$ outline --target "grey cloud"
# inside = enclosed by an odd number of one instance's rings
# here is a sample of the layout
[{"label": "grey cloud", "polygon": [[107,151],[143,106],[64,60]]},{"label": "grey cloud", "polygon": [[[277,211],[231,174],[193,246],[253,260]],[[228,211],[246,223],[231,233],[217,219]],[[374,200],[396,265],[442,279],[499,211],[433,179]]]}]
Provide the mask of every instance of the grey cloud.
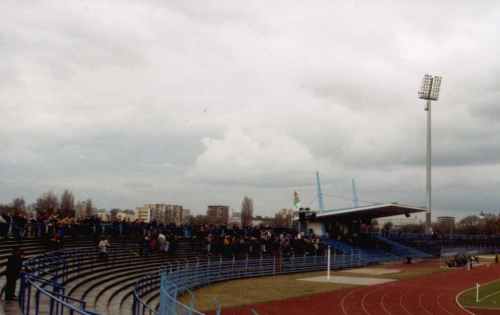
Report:
[{"label": "grey cloud", "polygon": [[292,190],[299,189],[304,200],[314,200],[314,170],[323,172],[325,190],[348,198],[328,200],[333,207],[349,205],[350,178],[359,178],[361,200],[397,200],[419,204],[424,200],[425,116],[423,101],[416,99],[421,77],[426,71],[444,76],[442,94],[433,111],[436,207],[462,213],[477,208],[494,209],[500,200],[490,191],[499,169],[496,118],[499,114],[497,29],[500,7],[495,1],[389,2],[366,3],[319,1],[313,5],[299,1],[286,2],[182,1],[42,1],[22,2],[6,0],[0,4],[0,183],[0,198],[6,201],[19,194],[32,200],[46,189],[72,188],[80,199],[92,197],[99,206],[132,208],[148,201],[167,201],[179,203],[198,212],[204,210],[206,204],[224,202],[237,209],[243,195],[252,195],[260,212],[268,214],[278,208],[290,206]]}]

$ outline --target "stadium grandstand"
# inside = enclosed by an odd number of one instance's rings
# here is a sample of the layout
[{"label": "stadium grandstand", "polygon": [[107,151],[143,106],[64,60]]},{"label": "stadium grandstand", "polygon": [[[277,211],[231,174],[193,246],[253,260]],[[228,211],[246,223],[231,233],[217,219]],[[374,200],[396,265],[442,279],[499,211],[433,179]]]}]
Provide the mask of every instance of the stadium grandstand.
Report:
[{"label": "stadium grandstand", "polygon": [[[48,220],[25,224],[22,228],[13,223],[9,229],[11,233],[3,238],[0,244],[0,262],[2,278],[2,297],[8,295],[7,282],[13,257],[17,255],[23,262],[14,296],[7,296],[8,301],[3,301],[6,314],[202,314],[196,307],[195,289],[224,281],[237,279],[331,270],[341,270],[385,263],[398,263],[444,256],[463,254],[473,249],[475,255],[482,253],[496,253],[499,237],[455,235],[445,238],[414,234],[374,233],[365,227],[372,218],[422,212],[423,209],[394,204],[322,212],[301,221],[302,230],[261,227],[244,228],[208,225],[167,225],[151,223],[117,221],[107,224],[94,219],[81,222]],[[221,314],[222,306],[215,301],[211,311]],[[254,308],[247,314],[258,313]],[[443,249],[450,248],[443,256]]]}]

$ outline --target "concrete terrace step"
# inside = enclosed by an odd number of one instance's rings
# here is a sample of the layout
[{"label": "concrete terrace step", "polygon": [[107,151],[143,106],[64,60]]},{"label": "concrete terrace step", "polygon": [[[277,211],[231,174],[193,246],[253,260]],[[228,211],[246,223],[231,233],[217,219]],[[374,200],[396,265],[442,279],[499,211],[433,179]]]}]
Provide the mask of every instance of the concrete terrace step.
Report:
[{"label": "concrete terrace step", "polygon": [[[91,289],[92,293],[88,294],[91,290],[87,290],[86,295],[79,297],[84,299],[89,302],[90,306],[92,303],[92,298],[94,298],[93,304],[98,312],[104,314],[108,313],[109,305],[112,304],[118,304],[122,301],[116,296],[121,292],[132,293],[135,283],[142,277],[157,270],[167,262],[163,260],[157,260],[155,261],[145,262],[131,269],[133,270],[127,269],[122,270],[119,272],[114,272],[111,276],[104,278],[98,279],[98,285],[94,285]],[[115,301],[118,303],[111,303]]]},{"label": "concrete terrace step", "polygon": [[[165,264],[165,261],[158,261],[145,264],[139,270],[131,272],[129,271],[123,271],[119,273],[115,273],[107,279],[101,279],[101,285],[93,291],[95,298],[94,304],[98,313],[105,314],[121,314],[119,307],[127,297],[132,295],[134,285],[140,278],[152,272],[156,271],[160,267]],[[91,302],[92,298],[88,296],[84,296],[86,301]],[[145,271],[145,267],[150,270]]]},{"label": "concrete terrace step", "polygon": [[83,299],[88,300],[88,297],[91,295],[92,291],[97,291],[99,287],[105,286],[109,284],[111,280],[119,279],[124,276],[127,276],[137,271],[143,270],[154,264],[160,266],[164,263],[161,261],[152,261],[148,263],[144,263],[136,264],[132,266],[125,266],[114,270],[113,272],[103,271],[95,273],[92,277],[87,277],[78,283],[71,292],[71,296],[79,299]]},{"label": "concrete terrace step", "polygon": [[[100,262],[97,258],[97,251],[92,251],[88,257],[77,260],[67,259],[68,271],[67,278],[64,284],[66,294],[76,299],[85,298],[89,311],[93,307],[103,314],[130,314],[132,309],[133,295],[133,289],[136,281],[145,275],[155,271],[164,264],[171,262],[183,263],[186,259],[196,257],[197,250],[191,250],[192,246],[186,241],[180,241],[177,245],[175,256],[167,257],[157,254],[143,258],[137,254],[140,249],[140,243],[136,242],[112,242],[111,258],[112,262]],[[2,262],[2,253],[5,253],[5,264],[13,246],[20,246],[25,252],[30,257],[42,254],[50,250],[45,242],[38,240],[28,240],[20,242],[8,241],[0,243],[0,267]],[[95,242],[91,240],[81,240],[77,241],[67,241],[64,248],[96,248]],[[46,314],[48,310],[48,300],[42,299],[41,303],[40,314]],[[30,309],[34,310],[33,302]],[[0,281],[0,288],[4,282]],[[32,292],[33,299],[36,292]]]},{"label": "concrete terrace step", "polygon": [[[158,303],[159,305],[159,292],[160,288],[158,282],[158,286],[154,286],[151,290],[144,295],[142,296],[142,300],[153,309],[156,310],[157,306]],[[131,308],[132,306],[133,300],[132,299],[130,306]]]},{"label": "concrete terrace step", "polygon": [[[138,279],[153,271],[143,272],[145,271],[140,271],[132,276],[126,277],[122,277],[119,283],[117,282],[113,283],[112,287],[107,287],[105,292],[97,297],[95,304],[97,306],[96,309],[100,314],[122,314],[120,313],[111,313],[112,305],[120,305],[120,299],[116,297],[120,293],[132,293],[134,286]],[[98,302],[102,301],[102,303]]]},{"label": "concrete terrace step", "polygon": [[[75,273],[70,276],[65,284],[68,294],[74,295],[72,293],[87,282],[101,277],[103,272],[107,275],[114,274],[114,271],[118,270],[118,272],[121,268],[134,267],[135,265],[139,265],[144,262],[144,257],[131,256],[127,257],[122,256],[117,260],[113,263],[98,261],[96,263],[93,267],[87,268],[83,268],[79,273]],[[159,257],[148,257],[152,260],[165,260],[165,258]]]},{"label": "concrete terrace step", "polygon": [[[112,296],[111,300],[108,301],[108,308],[110,303],[112,306],[117,306],[117,308],[114,308],[114,312],[110,312],[116,314],[120,314],[120,313],[119,309],[125,301],[126,299],[130,299],[130,303],[132,303],[132,298],[133,288],[135,284],[142,276],[141,274],[141,277],[136,277],[132,282],[120,285],[121,286],[114,291],[119,291],[117,295]],[[119,303],[111,303],[113,301],[117,301]],[[158,270],[157,268],[156,270],[152,270],[151,272]],[[149,272],[145,274],[144,275],[151,273]],[[108,314],[110,313],[108,309]]]}]

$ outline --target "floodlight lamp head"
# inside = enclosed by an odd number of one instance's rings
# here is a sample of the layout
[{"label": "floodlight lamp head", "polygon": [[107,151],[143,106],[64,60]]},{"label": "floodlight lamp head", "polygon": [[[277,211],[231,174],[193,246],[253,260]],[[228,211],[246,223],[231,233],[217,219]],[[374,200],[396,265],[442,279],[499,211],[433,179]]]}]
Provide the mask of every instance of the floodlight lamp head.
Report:
[{"label": "floodlight lamp head", "polygon": [[439,97],[440,87],[442,78],[438,76],[434,76],[427,74],[426,74],[423,79],[421,88],[418,93],[419,98],[421,99],[432,100],[436,101]]}]

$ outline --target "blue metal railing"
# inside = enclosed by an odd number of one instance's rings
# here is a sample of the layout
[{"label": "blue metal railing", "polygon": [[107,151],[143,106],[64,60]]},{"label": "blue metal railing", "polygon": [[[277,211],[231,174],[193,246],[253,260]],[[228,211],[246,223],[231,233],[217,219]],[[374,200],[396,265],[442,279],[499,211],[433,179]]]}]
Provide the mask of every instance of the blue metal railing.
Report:
[{"label": "blue metal railing", "polygon": [[[28,260],[23,264],[25,271],[21,276],[21,285],[19,299],[19,303],[21,310],[24,315],[28,315],[32,314],[37,315],[41,313],[52,315],[77,314],[84,315],[95,315],[93,311],[87,310],[85,301],[75,299],[67,295],[63,284],[71,273],[79,273],[83,264],[91,269],[98,256],[98,251],[94,248],[77,248],[79,249],[61,250],[55,251],[34,257]],[[114,259],[113,255],[110,255],[110,262]]]},{"label": "blue metal railing", "polygon": [[444,258],[457,255],[468,255],[468,256],[472,255],[491,254],[495,254],[500,252],[500,247],[496,246],[463,246],[459,247],[442,247],[441,249],[440,256]]},{"label": "blue metal railing", "polygon": [[[133,315],[205,315],[195,308],[195,296],[192,290],[216,282],[252,277],[258,277],[294,273],[327,270],[327,256],[304,256],[302,257],[276,257],[255,259],[203,260],[188,261],[183,263],[171,264],[156,272],[146,276],[136,283],[134,291]],[[364,259],[360,252],[353,251],[350,255],[344,254],[336,254],[331,257],[331,269],[338,269],[363,266],[374,261]],[[148,305],[148,301],[143,300],[143,296],[159,289],[160,293],[160,303],[158,308],[153,305]],[[182,303],[178,297],[184,294],[189,294],[189,304]],[[220,313],[220,305],[215,305],[216,314]]]},{"label": "blue metal railing", "polygon": [[[323,270],[326,269],[326,256],[280,257],[249,259],[228,259],[216,258],[180,260],[163,265],[158,271],[147,276],[138,281],[134,288],[134,299],[133,310],[135,315],[202,314],[195,309],[195,296],[192,289],[215,282],[241,278]],[[77,314],[82,315],[95,315],[93,311],[87,309],[85,301],[72,298],[68,295],[63,284],[71,277],[75,277],[80,271],[91,270],[98,259],[98,251],[94,248],[80,248],[76,249],[55,251],[29,259],[24,264],[26,271],[22,274],[19,298],[21,309],[24,315],[37,315],[41,313],[52,315]],[[331,268],[335,269],[366,265],[373,262],[373,257],[364,255],[359,251],[353,251],[349,254],[333,254]],[[160,312],[141,299],[146,293],[153,293],[161,287],[160,275],[164,275],[162,305]],[[123,257],[118,253],[110,252],[108,264]],[[190,294],[190,301],[184,304],[178,300],[179,294]],[[220,306],[216,305],[216,309],[220,310]],[[176,313],[172,313],[174,308]]]}]

